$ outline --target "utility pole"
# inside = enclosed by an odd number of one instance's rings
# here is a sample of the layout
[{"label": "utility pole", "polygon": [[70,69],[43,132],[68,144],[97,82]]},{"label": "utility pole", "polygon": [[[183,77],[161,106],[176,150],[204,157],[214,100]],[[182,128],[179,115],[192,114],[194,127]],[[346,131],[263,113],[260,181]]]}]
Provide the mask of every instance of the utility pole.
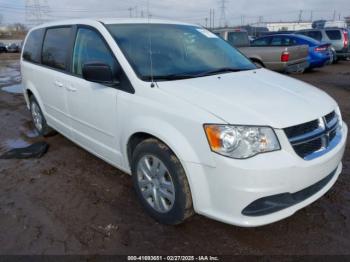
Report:
[{"label": "utility pole", "polygon": [[220,7],[219,5],[220,9],[220,14],[219,25],[221,26],[225,26],[227,25],[226,16],[226,4],[228,0],[220,0]]},{"label": "utility pole", "polygon": [[210,10],[209,28],[210,27],[212,30],[215,26],[215,11],[212,7]]},{"label": "utility pole", "polygon": [[311,11],[310,14],[310,21],[313,22],[313,11]]},{"label": "utility pole", "polygon": [[258,21],[258,26],[260,26],[261,27],[263,23],[264,18],[262,17],[264,16],[259,16]]},{"label": "utility pole", "polygon": [[334,10],[333,15],[333,21],[335,21],[336,17],[336,10]]},{"label": "utility pole", "polygon": [[210,9],[209,20],[209,27],[211,30],[212,26],[212,9]]},{"label": "utility pole", "polygon": [[241,26],[244,26],[245,22],[245,16],[243,15],[241,15]]},{"label": "utility pole", "polygon": [[214,29],[215,27],[215,9],[213,9],[212,12],[213,26]]},{"label": "utility pole", "polygon": [[128,8],[129,14],[130,19],[132,16],[132,14],[133,8],[131,7]]},{"label": "utility pole", "polygon": [[208,17],[205,17],[205,27],[208,28]]},{"label": "utility pole", "polygon": [[298,18],[299,23],[302,22],[302,18],[303,10],[300,10],[299,13],[299,20]]}]

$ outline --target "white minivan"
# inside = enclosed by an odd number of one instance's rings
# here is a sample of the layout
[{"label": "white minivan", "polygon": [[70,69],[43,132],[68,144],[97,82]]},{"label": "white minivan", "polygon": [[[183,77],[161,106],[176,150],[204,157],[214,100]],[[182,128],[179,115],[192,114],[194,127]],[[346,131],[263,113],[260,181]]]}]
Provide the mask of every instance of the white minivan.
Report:
[{"label": "white minivan", "polygon": [[338,104],[324,92],[308,84],[265,69],[258,69],[242,54],[216,35],[196,25],[161,20],[117,19],[83,20],[79,19],[52,23],[33,28],[25,40],[21,61],[25,99],[31,112],[36,129],[44,136],[56,130],[85,149],[119,169],[131,175],[137,196],[147,213],[161,223],[177,224],[196,213],[230,224],[248,227],[264,225],[287,217],[321,197],[333,186],[342,170],[341,160],[344,153],[348,128],[342,120]]}]

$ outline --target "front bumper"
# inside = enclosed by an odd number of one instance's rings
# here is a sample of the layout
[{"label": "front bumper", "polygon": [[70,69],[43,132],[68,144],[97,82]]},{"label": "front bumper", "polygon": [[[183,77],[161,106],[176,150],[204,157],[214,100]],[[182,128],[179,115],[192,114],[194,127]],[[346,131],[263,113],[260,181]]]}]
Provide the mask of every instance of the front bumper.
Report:
[{"label": "front bumper", "polygon": [[[325,155],[310,161],[305,161],[295,153],[283,131],[276,130],[283,150],[262,154],[249,159],[239,160],[224,157],[213,153],[216,164],[215,168],[194,163],[186,162],[184,166],[189,178],[195,211],[200,214],[230,224],[246,227],[251,227],[265,225],[290,216],[300,209],[310,204],[322,196],[333,186],[342,170],[341,160],[344,153],[348,129],[344,122],[342,133],[342,139],[336,147]],[[248,216],[241,213],[244,209],[255,201],[262,198],[287,193],[293,194],[312,186],[329,176],[333,172],[333,176],[318,190],[306,198],[278,211],[264,215],[254,216]]]},{"label": "front bumper", "polygon": [[350,58],[350,50],[345,50],[347,51],[342,50],[344,51],[336,51],[337,58],[343,59]]}]

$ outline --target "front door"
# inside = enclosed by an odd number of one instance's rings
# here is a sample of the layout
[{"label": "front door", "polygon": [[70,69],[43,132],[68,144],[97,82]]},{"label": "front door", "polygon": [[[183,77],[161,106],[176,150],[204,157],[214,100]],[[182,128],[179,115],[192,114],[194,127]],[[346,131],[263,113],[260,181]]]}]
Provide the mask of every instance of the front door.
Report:
[{"label": "front door", "polygon": [[120,153],[118,149],[117,135],[118,131],[117,115],[118,89],[100,84],[87,81],[82,78],[82,72],[84,63],[91,62],[101,62],[110,66],[114,70],[118,65],[116,60],[102,37],[96,30],[86,27],[78,27],[76,37],[72,58],[72,67],[71,65],[72,76],[70,76],[66,87],[68,107],[72,125],[73,139],[82,146],[93,153],[103,158],[110,163],[120,165]]}]

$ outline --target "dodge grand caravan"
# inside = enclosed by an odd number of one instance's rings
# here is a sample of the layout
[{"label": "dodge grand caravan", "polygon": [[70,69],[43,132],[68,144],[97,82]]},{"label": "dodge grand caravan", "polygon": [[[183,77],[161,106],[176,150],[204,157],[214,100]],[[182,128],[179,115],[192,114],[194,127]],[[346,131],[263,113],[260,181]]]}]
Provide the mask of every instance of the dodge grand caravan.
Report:
[{"label": "dodge grand caravan", "polygon": [[287,217],[318,199],[333,186],[342,170],[342,160],[348,129],[342,119],[338,104],[325,93],[310,85],[265,69],[259,69],[233,47],[212,33],[196,25],[159,20],[115,19],[76,20],[53,23],[33,28],[26,38],[21,61],[25,99],[31,112],[34,124],[39,133],[45,136],[56,130],[88,151],[132,176],[136,194],[147,213],[160,222],[167,224],[178,224],[195,213],[235,225],[250,227],[268,224]]}]

